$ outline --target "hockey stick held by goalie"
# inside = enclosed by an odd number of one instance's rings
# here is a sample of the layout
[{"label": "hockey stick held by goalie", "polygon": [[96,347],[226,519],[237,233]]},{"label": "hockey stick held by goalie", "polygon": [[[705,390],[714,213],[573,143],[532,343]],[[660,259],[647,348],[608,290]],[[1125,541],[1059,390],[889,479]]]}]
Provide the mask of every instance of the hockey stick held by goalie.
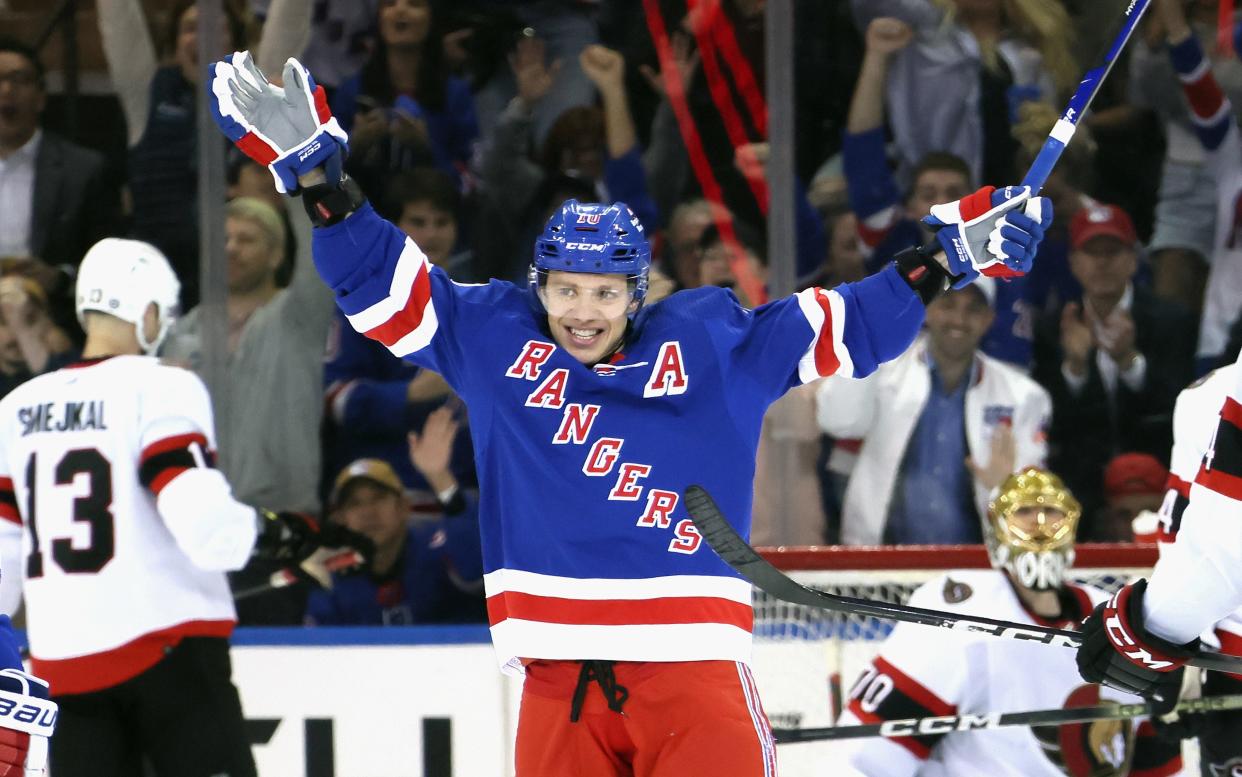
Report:
[{"label": "hockey stick held by goalie", "polygon": [[[1083,642],[1078,632],[981,617],[970,617],[934,610],[831,594],[807,587],[788,577],[760,555],[741,537],[721,512],[709,494],[701,486],[693,485],[687,488],[684,495],[686,508],[696,528],[710,547],[736,572],[756,587],[781,600],[816,608],[956,630],[984,633],[999,637],[1077,648]],[[1200,649],[1187,663],[1201,668],[1236,673],[1242,672],[1242,658]]]}]

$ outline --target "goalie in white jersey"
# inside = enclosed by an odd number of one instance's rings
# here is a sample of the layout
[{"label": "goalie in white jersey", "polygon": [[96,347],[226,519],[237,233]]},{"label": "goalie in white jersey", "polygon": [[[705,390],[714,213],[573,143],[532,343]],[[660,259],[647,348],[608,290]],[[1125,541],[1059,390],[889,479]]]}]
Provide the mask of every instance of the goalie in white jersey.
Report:
[{"label": "goalie in white jersey", "polygon": [[[896,626],[869,667],[854,684],[838,725],[863,724],[935,716],[1012,712],[1096,704],[1110,700],[1136,702],[1135,697],[1083,683],[1075,671],[1074,653],[1040,644],[901,623]],[[1000,487],[990,506],[984,534],[995,570],[956,571],[941,575],[920,586],[909,599],[910,605],[1057,628],[1072,628],[1108,595],[1101,590],[1068,582],[1064,575],[1072,563],[1080,505],[1056,476],[1033,467],[1010,476]],[[890,738],[845,740],[834,749],[832,765],[824,774],[876,777],[970,777],[1090,775],[1094,777],[1161,777],[1181,770],[1180,747],[1156,738],[1149,722],[1128,720],[1107,720],[1059,726],[1019,727]]]},{"label": "goalie in white jersey", "polygon": [[134,777],[148,760],[160,777],[241,777],[255,774],[237,693],[232,684],[227,640],[236,619],[225,572],[242,567],[253,556],[297,564],[324,544],[347,545],[348,534],[298,514],[262,512],[235,501],[224,477],[212,466],[215,439],[210,400],[204,385],[192,372],[161,364],[152,354],[173,321],[180,285],[163,255],[146,243],[108,238],[95,245],[81,261],[77,283],[77,312],[87,334],[83,362],[27,381],[0,401],[0,547],[5,571],[0,588],[0,605],[7,614],[16,609],[23,583],[32,668],[47,680],[62,712],[50,752],[55,777]]}]

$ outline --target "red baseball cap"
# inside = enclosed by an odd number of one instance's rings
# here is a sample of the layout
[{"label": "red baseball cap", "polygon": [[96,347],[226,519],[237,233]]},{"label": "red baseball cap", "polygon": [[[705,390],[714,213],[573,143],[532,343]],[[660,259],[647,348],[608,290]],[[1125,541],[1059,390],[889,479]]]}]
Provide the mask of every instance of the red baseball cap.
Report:
[{"label": "red baseball cap", "polygon": [[1137,242],[1137,235],[1133,222],[1126,212],[1116,205],[1097,203],[1091,203],[1080,209],[1073,217],[1069,228],[1071,249],[1078,249],[1089,240],[1098,236],[1109,236],[1117,238],[1127,245],[1132,245]]},{"label": "red baseball cap", "polygon": [[1107,465],[1104,474],[1105,493],[1111,498],[1137,494],[1162,494],[1166,489],[1169,472],[1158,459],[1146,453],[1125,453],[1114,457]]}]

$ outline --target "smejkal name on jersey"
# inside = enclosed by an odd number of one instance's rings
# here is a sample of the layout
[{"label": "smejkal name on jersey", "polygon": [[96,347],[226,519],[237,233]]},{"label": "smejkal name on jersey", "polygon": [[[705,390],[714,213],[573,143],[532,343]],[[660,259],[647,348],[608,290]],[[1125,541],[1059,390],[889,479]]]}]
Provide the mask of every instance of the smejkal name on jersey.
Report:
[{"label": "smejkal name on jersey", "polygon": [[18,411],[18,420],[23,426],[22,436],[37,432],[67,432],[95,429],[106,430],[104,407],[104,401],[93,400],[81,402],[68,401],[58,408],[57,403],[46,403],[23,407]]}]

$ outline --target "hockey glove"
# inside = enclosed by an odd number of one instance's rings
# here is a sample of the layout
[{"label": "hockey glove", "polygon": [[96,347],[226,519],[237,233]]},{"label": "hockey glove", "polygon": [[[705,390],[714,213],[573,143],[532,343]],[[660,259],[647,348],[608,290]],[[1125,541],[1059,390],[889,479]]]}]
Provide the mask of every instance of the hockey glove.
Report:
[{"label": "hockey glove", "polygon": [[323,167],[329,183],[336,184],[341,178],[343,160],[348,151],[347,135],[330,112],[324,88],[316,84],[306,68],[292,57],[285,63],[282,88],[271,84],[255,64],[249,51],[234,53],[224,60],[211,64],[209,82],[213,117],[222,130],[248,157],[270,169],[279,192],[293,194],[299,190],[298,177],[318,167]]},{"label": "hockey glove", "polygon": [[49,688],[46,682],[17,668],[0,669],[0,777],[43,777],[48,757],[48,743],[55,726],[58,706],[48,698]]},{"label": "hockey glove", "polygon": [[1177,672],[1198,647],[1198,639],[1186,645],[1177,645],[1150,633],[1145,626],[1142,606],[1147,580],[1141,579],[1122,588],[1108,601],[1100,604],[1082,625],[1083,643],[1077,652],[1077,664],[1081,676],[1088,682],[1099,683],[1121,690],[1175,704],[1181,685],[1181,673]]},{"label": "hockey glove", "polygon": [[296,512],[275,512],[259,509],[257,513],[259,522],[259,531],[253,555],[259,559],[296,564],[308,558],[320,548],[353,548],[369,560],[374,553],[374,545],[369,538],[333,522],[321,523],[310,515]]},{"label": "hockey glove", "polygon": [[1052,220],[1052,205],[1046,197],[1032,197],[1028,187],[1008,187],[998,190],[988,186],[958,201],[932,206],[930,215],[923,218],[923,223],[934,229],[938,241],[945,251],[953,281],[953,288],[961,288],[969,284],[980,274],[996,278],[1019,277],[1029,271],[1039,243]]}]

